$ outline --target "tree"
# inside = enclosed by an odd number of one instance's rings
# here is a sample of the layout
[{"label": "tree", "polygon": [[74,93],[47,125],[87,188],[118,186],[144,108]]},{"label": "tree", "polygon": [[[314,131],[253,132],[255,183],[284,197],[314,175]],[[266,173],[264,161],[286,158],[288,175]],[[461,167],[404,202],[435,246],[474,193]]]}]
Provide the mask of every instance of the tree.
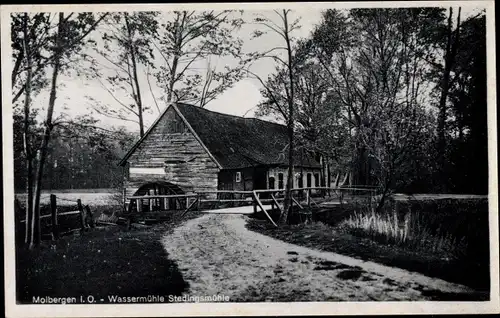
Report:
[{"label": "tree", "polygon": [[11,16],[11,38],[13,57],[13,67],[11,77],[11,83],[13,91],[12,103],[16,104],[19,99],[24,94],[28,84],[30,85],[30,95],[34,95],[47,85],[45,74],[46,67],[50,65],[52,61],[50,56],[47,55],[51,32],[50,22],[52,18],[52,14],[48,13],[36,13],[32,14],[24,13],[13,13]]},{"label": "tree", "polygon": [[[33,196],[32,187],[33,180],[31,179],[33,167],[32,166],[33,156],[30,147],[30,112],[32,72],[32,64],[31,49],[29,43],[28,22],[29,18],[27,13],[24,13],[23,20],[23,55],[26,60],[27,75],[25,89],[24,111],[23,130],[23,148],[26,161],[26,168],[28,176],[27,181],[27,192],[26,211],[32,211],[31,210],[31,204]],[[26,234],[25,241],[27,242],[29,231],[29,222],[26,222]],[[29,212],[26,215],[26,219],[30,218]]]},{"label": "tree", "polygon": [[[110,107],[90,97],[94,109],[99,113],[109,117],[138,123],[141,138],[144,134],[144,127],[143,114],[151,108],[143,104],[142,91],[140,84],[140,68],[146,69],[146,76],[150,75],[149,70],[154,67],[154,57],[151,43],[157,35],[157,12],[120,12],[111,14],[101,28],[102,32],[103,49],[95,46],[95,49],[105,61],[101,62],[94,61],[94,78],[98,79],[103,87],[113,98],[119,104],[119,108]],[[107,84],[99,79],[104,77]]]},{"label": "tree", "polygon": [[[334,163],[338,168],[346,165],[345,151],[348,147],[348,136],[345,127],[349,125],[342,113],[343,108],[336,96],[330,81],[322,66],[317,60],[314,53],[312,39],[307,39],[298,43],[294,66],[295,82],[295,100],[294,105],[296,117],[296,148],[302,158],[304,153],[309,153],[320,159],[323,167],[321,175],[322,185],[330,184],[330,169]],[[273,85],[281,83],[284,79],[282,73],[276,73],[271,76],[272,80],[268,81],[269,87],[277,99],[285,99],[286,97],[280,85]],[[280,119],[284,119],[279,109],[272,103],[260,103],[257,115],[273,115]],[[267,91],[262,94],[268,95]]]},{"label": "tree", "polygon": [[[454,64],[451,70],[453,77],[448,94],[450,111],[447,130],[450,140],[447,148],[448,158],[445,169],[450,180],[450,191],[465,193],[475,193],[486,194],[488,190],[488,173],[487,116],[486,54],[486,20],[484,14],[480,14],[467,19],[461,24],[460,39]],[[463,156],[464,153],[474,154],[474,156]]]},{"label": "tree", "polygon": [[[55,120],[42,181],[42,189],[69,189],[75,186],[82,188],[113,188],[122,186],[122,172],[117,163],[130,148],[135,140],[135,135],[122,127],[106,129],[102,128],[98,120],[88,115],[73,117],[68,116],[60,117]],[[22,191],[26,189],[27,170],[23,147],[23,113],[17,110],[14,115],[14,160],[15,174],[14,185],[16,190]],[[30,120],[30,128],[34,131],[31,135],[32,139],[36,139],[35,145],[40,144],[42,137],[43,131],[36,119],[36,115],[32,113]],[[37,165],[35,160],[32,165]]]},{"label": "tree", "polygon": [[117,164],[120,159],[134,140],[134,135],[122,129],[105,129],[98,126],[98,121],[90,117],[83,118],[79,116],[79,124],[66,125],[61,122],[54,129],[53,135],[54,139],[48,153],[47,167],[43,184],[45,189],[73,188],[76,184],[80,188],[117,188],[122,186],[123,181],[121,168]]},{"label": "tree", "polygon": [[[455,62],[458,46],[460,39],[460,31],[461,27],[460,23],[461,15],[461,6],[458,10],[457,20],[455,30],[453,30],[453,25],[452,21],[453,17],[453,8],[450,7],[447,21],[446,36],[446,45],[444,51],[444,68],[442,72],[442,76],[440,88],[441,90],[438,109],[439,109],[438,126],[437,130],[438,136],[438,142],[437,146],[439,163],[442,168],[445,166],[446,142],[446,130],[447,108],[447,102],[450,86],[451,71]],[[443,175],[443,180],[445,180]]]},{"label": "tree", "polygon": [[71,57],[78,53],[81,49],[87,36],[108,13],[102,14],[99,18],[95,18],[94,14],[90,13],[72,13],[66,15],[61,11],[58,15],[57,30],[51,39],[51,54],[53,63],[52,65],[51,86],[46,118],[44,124],[44,130],[42,142],[39,152],[38,163],[35,176],[33,212],[30,248],[35,244],[39,244],[41,240],[40,221],[40,199],[43,173],[49,144],[53,127],[53,115],[57,95],[58,77],[60,73],[71,61]]},{"label": "tree", "polygon": [[[22,161],[21,167],[26,170],[24,176],[27,195],[25,206],[26,215],[25,244],[32,238],[32,232],[31,221],[33,217],[33,171],[39,132],[36,119],[37,111],[32,109],[31,105],[33,96],[37,94],[48,83],[44,77],[46,67],[50,65],[51,61],[50,57],[45,56],[49,48],[50,30],[50,14],[40,13],[31,14],[25,13],[16,13],[11,15],[11,36],[14,65],[11,78],[14,95],[12,101],[14,105],[14,129],[17,125],[22,126],[22,133],[15,135],[15,140],[22,150],[20,157],[16,156],[16,163]],[[24,93],[24,98],[22,111],[18,112],[18,100]]]},{"label": "tree", "polygon": [[[294,109],[295,109],[295,75],[294,71],[296,62],[296,47],[294,47],[292,32],[300,27],[298,19],[291,20],[291,10],[285,9],[281,10],[274,10],[275,18],[279,22],[275,22],[273,18],[259,15],[254,19],[255,24],[264,28],[264,31],[258,29],[254,31],[254,37],[260,37],[269,32],[273,33],[279,36],[283,42],[283,46],[277,46],[265,52],[258,52],[250,54],[249,61],[269,58],[277,62],[276,71],[277,76],[268,78],[265,83],[260,76],[251,71],[249,66],[246,71],[259,80],[263,87],[262,92],[264,99],[262,106],[267,105],[272,105],[273,109],[281,115],[286,121],[288,140],[288,172],[285,193],[285,198],[283,211],[278,222],[282,224],[289,222],[290,216],[289,210],[291,205],[291,190],[293,186],[294,163],[295,149],[295,129],[296,121]],[[284,57],[279,54],[280,50]]]},{"label": "tree", "polygon": [[394,189],[396,180],[402,178],[408,171],[407,166],[415,149],[415,144],[421,134],[429,129],[424,121],[432,118],[422,107],[427,103],[425,91],[429,85],[426,77],[425,58],[428,48],[427,42],[429,32],[441,17],[442,11],[431,8],[406,9],[352,9],[345,16],[339,11],[326,11],[322,24],[313,33],[315,56],[328,76],[336,99],[344,106],[342,113],[349,126],[349,137],[352,150],[352,168],[356,173],[355,182],[362,184],[379,184],[382,195],[378,208],[382,207],[386,196]]},{"label": "tree", "polygon": [[241,26],[243,22],[242,18],[237,17],[237,13],[231,10],[217,11],[211,11],[176,11],[162,16],[165,22],[160,25],[159,40],[153,42],[159,54],[162,65],[155,74],[158,84],[165,92],[164,100],[168,103],[182,101],[195,103],[202,107],[214,99],[240,79],[242,75],[243,65],[238,64],[233,67],[227,65],[220,71],[209,62],[207,66],[207,74],[199,73],[200,62],[208,60],[213,56],[240,59],[242,43],[234,34]]}]

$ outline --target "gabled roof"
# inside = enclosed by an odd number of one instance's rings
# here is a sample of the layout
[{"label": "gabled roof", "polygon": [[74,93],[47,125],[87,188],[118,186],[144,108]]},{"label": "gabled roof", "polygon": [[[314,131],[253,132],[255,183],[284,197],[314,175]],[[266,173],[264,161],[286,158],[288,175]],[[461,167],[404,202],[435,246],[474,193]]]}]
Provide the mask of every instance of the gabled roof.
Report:
[{"label": "gabled roof", "polygon": [[[193,130],[196,136],[223,169],[233,169],[263,165],[286,165],[288,161],[288,139],[286,126],[254,118],[246,118],[219,113],[195,106],[183,103],[176,103],[174,108],[178,110]],[[313,167],[320,167],[319,163],[311,156],[305,153],[301,156],[297,155],[294,159],[296,166]],[[148,136],[150,129],[122,160],[121,165],[125,162],[142,140]],[[152,126],[157,124],[158,120]]]}]

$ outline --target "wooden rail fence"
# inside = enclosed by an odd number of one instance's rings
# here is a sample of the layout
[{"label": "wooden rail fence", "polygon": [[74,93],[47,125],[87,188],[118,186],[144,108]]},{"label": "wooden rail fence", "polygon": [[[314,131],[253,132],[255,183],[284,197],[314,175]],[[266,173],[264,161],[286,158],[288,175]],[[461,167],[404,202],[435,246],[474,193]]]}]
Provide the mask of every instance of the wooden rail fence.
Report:
[{"label": "wooden rail fence", "polygon": [[[95,223],[92,211],[88,205],[83,205],[80,198],[75,201],[65,199],[65,201],[71,201],[76,203],[76,209],[74,210],[62,212],[58,212],[57,198],[55,194],[50,194],[50,214],[40,215],[40,221],[50,219],[48,223],[50,227],[50,234],[53,240],[57,240],[62,235],[70,233],[79,230],[82,232],[89,228],[95,228]],[[60,223],[62,217],[67,219],[70,218],[76,218],[78,222],[68,222],[71,224],[77,224],[78,228],[67,228],[67,231],[61,233]],[[16,209],[22,209],[19,201],[16,197],[15,202]],[[26,223],[26,219],[20,219],[19,225]],[[21,212],[17,210],[16,214]]]},{"label": "wooden rail fence", "polygon": [[[269,220],[273,225],[277,226],[269,214],[264,204],[267,203],[271,210],[278,210],[281,216],[283,212],[280,202],[284,202],[284,197],[285,189],[260,189],[251,191],[235,190],[216,190],[185,194],[132,196],[128,197],[129,203],[127,211],[129,216],[133,216],[135,208],[138,216],[145,220],[150,212],[161,211],[171,211],[173,210],[182,211],[181,217],[192,210],[205,211],[221,209],[221,205],[229,205],[230,207],[253,206],[253,213],[262,212]],[[341,188],[319,187],[297,188],[292,189],[291,206],[296,205],[301,211],[306,207],[310,209],[313,205],[317,207],[319,206],[315,198],[329,196],[331,198],[333,193],[342,205],[346,195],[356,195],[361,192],[368,193],[371,199],[377,190],[373,187],[367,187],[359,186],[357,187]],[[306,216],[306,220],[310,218],[310,212],[301,212]]]}]

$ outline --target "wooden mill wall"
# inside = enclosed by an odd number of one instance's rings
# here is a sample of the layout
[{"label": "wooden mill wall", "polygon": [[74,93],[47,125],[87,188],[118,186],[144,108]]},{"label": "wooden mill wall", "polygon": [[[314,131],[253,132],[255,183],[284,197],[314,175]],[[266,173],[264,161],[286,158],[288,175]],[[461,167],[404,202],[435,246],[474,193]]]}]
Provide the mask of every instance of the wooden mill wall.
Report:
[{"label": "wooden mill wall", "polygon": [[[253,181],[254,175],[254,168],[242,168],[240,169],[224,169],[219,172],[218,185],[218,190],[227,190],[246,191],[250,191],[254,190],[254,185]],[[239,171],[241,178],[238,182],[236,176]]]},{"label": "wooden mill wall", "polygon": [[129,158],[127,162],[127,172],[125,176],[125,196],[132,196],[143,184],[158,182],[166,182],[178,185],[184,192],[201,191],[217,191],[217,179],[219,168],[200,143],[187,127],[173,108],[171,106],[164,114],[157,124],[149,133]]}]

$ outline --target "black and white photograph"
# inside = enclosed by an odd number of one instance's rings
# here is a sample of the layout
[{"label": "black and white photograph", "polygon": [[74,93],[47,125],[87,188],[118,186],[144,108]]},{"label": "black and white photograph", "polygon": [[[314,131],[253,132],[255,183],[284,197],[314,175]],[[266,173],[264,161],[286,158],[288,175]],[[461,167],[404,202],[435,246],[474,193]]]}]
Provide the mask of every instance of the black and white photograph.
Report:
[{"label": "black and white photograph", "polygon": [[496,86],[494,1],[378,2],[204,3],[148,4],[2,5],[2,88],[5,290],[7,317],[155,316],[440,313],[492,313],[499,312]]}]

